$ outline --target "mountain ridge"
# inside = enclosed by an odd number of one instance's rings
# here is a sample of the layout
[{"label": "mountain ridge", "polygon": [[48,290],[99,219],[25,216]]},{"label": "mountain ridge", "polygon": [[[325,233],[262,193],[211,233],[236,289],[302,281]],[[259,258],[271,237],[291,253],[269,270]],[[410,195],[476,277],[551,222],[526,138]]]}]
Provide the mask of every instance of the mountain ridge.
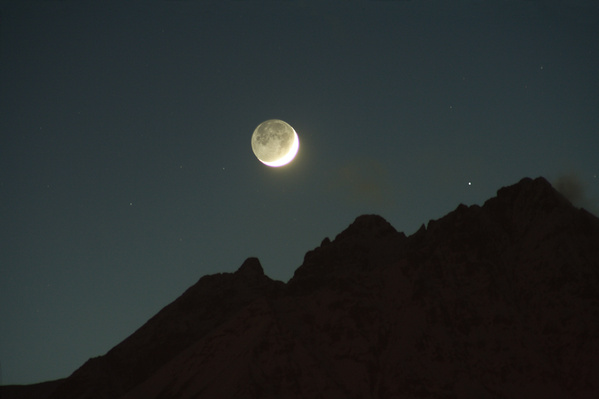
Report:
[{"label": "mountain ridge", "polygon": [[205,276],[105,355],[88,361],[71,375],[33,397],[13,393],[6,399],[31,397],[69,399],[195,397],[299,398],[304,397],[497,397],[595,397],[599,390],[599,330],[599,219],[584,210],[575,208],[545,180],[525,178],[516,184],[501,189],[481,206],[462,204],[439,220],[431,220],[408,238],[379,215],[361,215],[332,240],[325,238],[319,247],[307,252],[302,263],[287,284],[265,276],[258,258],[248,258],[236,272]]}]

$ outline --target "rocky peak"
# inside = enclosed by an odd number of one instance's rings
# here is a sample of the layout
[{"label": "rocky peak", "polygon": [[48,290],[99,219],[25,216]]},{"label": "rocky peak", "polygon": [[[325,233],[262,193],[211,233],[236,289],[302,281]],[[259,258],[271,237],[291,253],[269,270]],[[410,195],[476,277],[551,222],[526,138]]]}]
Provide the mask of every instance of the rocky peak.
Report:
[{"label": "rocky peak", "polygon": [[298,268],[290,282],[290,286],[294,287],[299,285],[304,286],[316,287],[332,278],[343,278],[349,273],[364,271],[383,264],[389,260],[391,253],[395,253],[399,247],[399,243],[406,238],[404,234],[396,231],[394,227],[382,217],[378,215],[361,215],[332,241],[325,237],[320,246],[305,255],[303,264]]},{"label": "rocky peak", "polygon": [[565,197],[552,187],[546,179],[540,177],[535,179],[525,178],[516,184],[499,189],[496,196],[485,202],[483,209],[487,216],[496,221],[513,240],[524,244],[524,241],[539,241],[559,228],[563,231],[570,231],[576,235],[580,234],[588,225],[587,221],[595,218],[583,210],[575,208]]},{"label": "rocky peak", "polygon": [[245,276],[264,276],[264,272],[261,264],[258,258],[254,257],[248,257],[243,263],[240,267],[235,273],[236,275]]},{"label": "rocky peak", "polygon": [[339,241],[347,239],[377,239],[398,234],[395,228],[381,216],[374,214],[360,215],[342,232],[336,236],[335,241]]},{"label": "rocky peak", "polygon": [[545,241],[545,237],[555,235],[558,227],[563,231],[570,231],[574,235],[588,235],[593,225],[586,222],[594,217],[584,211],[574,208],[565,197],[552,187],[550,183],[542,177],[534,178],[524,178],[516,184],[499,189],[496,196],[486,201],[482,207],[476,205],[468,206],[461,204],[453,211],[438,220],[430,221],[426,228],[422,228],[410,238],[412,252],[429,252],[440,245],[454,250],[475,247],[492,257],[503,257],[507,246],[515,247]]},{"label": "rocky peak", "polygon": [[482,207],[476,205],[468,206],[461,204],[453,211],[438,220],[430,221],[426,229],[421,228],[416,235],[422,236],[425,230],[430,234],[442,230],[446,232],[447,228],[463,228],[472,229],[473,225],[488,225],[489,220],[493,220],[509,232],[520,229],[527,229],[530,224],[553,215],[571,212],[575,211],[567,199],[554,189],[548,181],[541,176],[535,179],[525,178],[513,185],[499,189],[496,196],[486,201]]},{"label": "rocky peak", "polygon": [[499,217],[511,222],[529,222],[539,217],[545,217],[561,210],[571,211],[572,207],[568,200],[556,190],[551,185],[546,179],[539,177],[535,179],[525,178],[516,184],[502,188],[497,191],[497,196],[486,201],[483,207],[488,211]]},{"label": "rocky peak", "polygon": [[522,179],[517,183],[510,186],[499,188],[496,199],[505,202],[509,202],[516,205],[525,202],[533,202],[538,206],[549,204],[563,204],[567,203],[564,197],[555,190],[551,184],[544,177],[538,177],[534,179],[526,177]]}]

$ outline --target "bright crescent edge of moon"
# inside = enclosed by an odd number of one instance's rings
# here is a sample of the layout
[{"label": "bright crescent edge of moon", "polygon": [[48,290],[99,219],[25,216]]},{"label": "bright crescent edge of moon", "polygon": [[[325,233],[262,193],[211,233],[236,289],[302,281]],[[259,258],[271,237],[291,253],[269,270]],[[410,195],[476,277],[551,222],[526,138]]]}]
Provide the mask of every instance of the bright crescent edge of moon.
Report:
[{"label": "bright crescent edge of moon", "polygon": [[287,164],[292,161],[295,157],[299,149],[299,139],[297,134],[294,129],[294,140],[292,145],[287,154],[275,161],[269,162],[264,161],[260,160],[264,164],[271,167],[279,167]]}]

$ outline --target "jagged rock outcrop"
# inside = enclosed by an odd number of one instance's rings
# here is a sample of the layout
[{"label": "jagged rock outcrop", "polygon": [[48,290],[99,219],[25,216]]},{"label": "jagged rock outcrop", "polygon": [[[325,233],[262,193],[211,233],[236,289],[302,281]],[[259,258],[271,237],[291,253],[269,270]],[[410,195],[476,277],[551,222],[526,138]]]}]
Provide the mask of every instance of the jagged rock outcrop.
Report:
[{"label": "jagged rock outcrop", "polygon": [[146,399],[157,398],[475,398],[599,398],[599,218],[574,207],[543,178],[527,179],[501,190],[482,206],[461,206],[407,238],[378,215],[362,215],[333,240],[325,239],[319,247],[307,253],[303,262],[287,285],[266,278],[257,259],[249,257],[236,273],[206,276],[106,355],[87,363],[58,386],[53,397]]}]

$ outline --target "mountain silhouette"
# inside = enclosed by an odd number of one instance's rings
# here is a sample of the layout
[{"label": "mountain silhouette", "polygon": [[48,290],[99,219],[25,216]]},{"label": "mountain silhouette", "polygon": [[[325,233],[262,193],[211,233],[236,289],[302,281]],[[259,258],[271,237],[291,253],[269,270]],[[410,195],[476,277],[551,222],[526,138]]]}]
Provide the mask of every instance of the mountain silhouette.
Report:
[{"label": "mountain silhouette", "polygon": [[258,258],[248,258],[236,272],[205,276],[104,356],[91,359],[67,378],[43,384],[1,387],[2,398],[85,399],[242,398],[599,398],[599,219],[583,209],[576,208],[543,178],[526,179],[500,190],[482,206],[460,206],[440,219],[429,222],[408,238],[379,215],[362,215],[332,240],[325,238],[320,246],[308,252],[288,284],[265,277]]}]

